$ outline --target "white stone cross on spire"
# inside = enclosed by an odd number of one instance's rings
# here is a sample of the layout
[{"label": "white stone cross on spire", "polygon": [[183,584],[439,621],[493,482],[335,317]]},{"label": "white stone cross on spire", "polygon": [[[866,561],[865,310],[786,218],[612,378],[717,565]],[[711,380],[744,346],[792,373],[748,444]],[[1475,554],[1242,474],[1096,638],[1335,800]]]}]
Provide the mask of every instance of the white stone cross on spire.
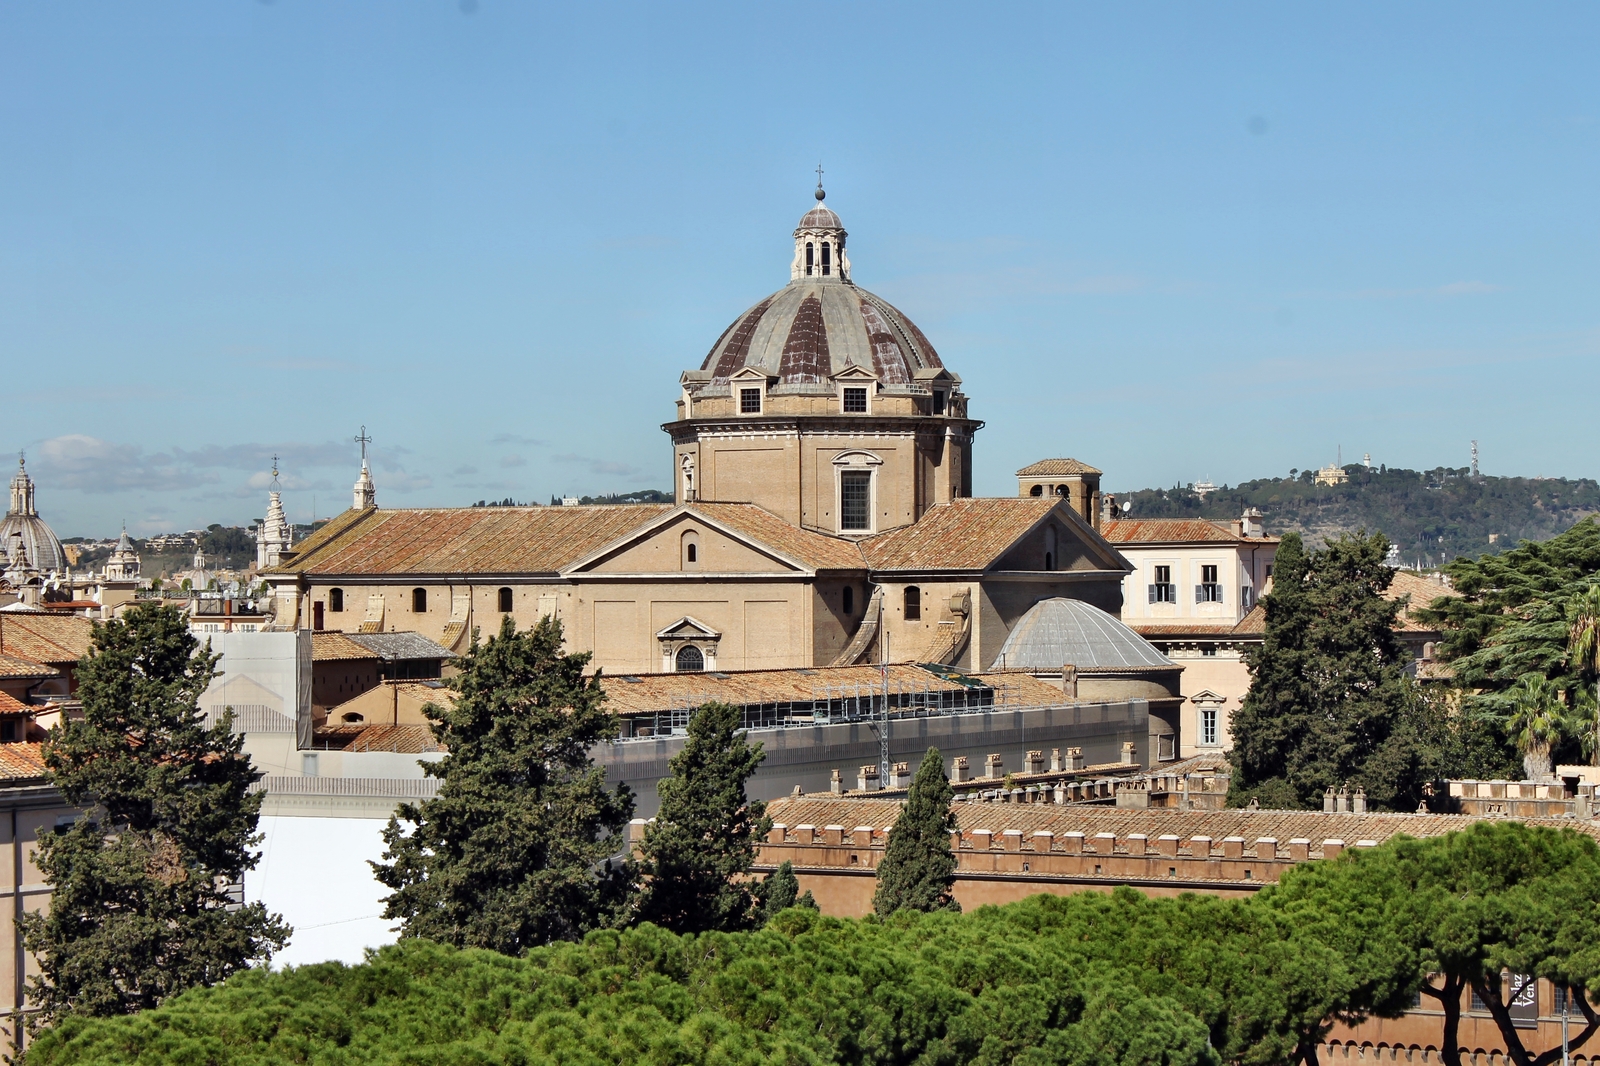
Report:
[{"label": "white stone cross on spire", "polygon": [[361,473],[354,487],[353,506],[358,510],[375,507],[375,487],[370,475],[367,456],[367,445],[372,441],[363,424],[355,440],[362,448],[362,462]]}]

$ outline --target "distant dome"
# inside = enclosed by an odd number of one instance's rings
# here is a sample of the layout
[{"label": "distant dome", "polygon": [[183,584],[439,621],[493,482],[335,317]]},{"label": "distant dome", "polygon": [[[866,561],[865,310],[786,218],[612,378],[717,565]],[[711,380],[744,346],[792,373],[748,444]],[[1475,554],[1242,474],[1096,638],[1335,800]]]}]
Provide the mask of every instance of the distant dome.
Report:
[{"label": "distant dome", "polygon": [[26,472],[23,460],[19,457],[19,468],[10,485],[10,506],[0,526],[0,568],[4,565],[5,556],[19,535],[30,567],[43,572],[57,571],[64,572],[68,565],[66,553],[56,534],[38,515],[34,500],[34,484]]},{"label": "distant dome", "polygon": [[1148,642],[1115,617],[1085,602],[1063,598],[1050,598],[1036,603],[1015,626],[1002,647],[998,661],[1006,667],[1058,671],[1066,664],[1082,669],[1127,669],[1172,668],[1176,665]]},{"label": "distant dome", "polygon": [[780,385],[825,384],[831,376],[853,365],[873,371],[883,385],[910,384],[918,370],[943,368],[940,357],[921,330],[909,318],[882,298],[856,286],[850,279],[850,264],[844,253],[847,234],[838,215],[820,203],[804,214],[794,234],[796,244],[790,284],[748,309],[723,331],[700,368],[711,373],[711,384],[725,384],[730,376],[745,367],[753,367],[777,378]]}]

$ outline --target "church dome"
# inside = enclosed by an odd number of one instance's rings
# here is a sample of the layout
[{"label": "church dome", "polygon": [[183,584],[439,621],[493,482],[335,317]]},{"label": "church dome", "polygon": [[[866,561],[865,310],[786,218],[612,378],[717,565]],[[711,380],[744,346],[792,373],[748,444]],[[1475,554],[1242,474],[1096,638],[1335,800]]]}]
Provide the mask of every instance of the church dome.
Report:
[{"label": "church dome", "polygon": [[731,375],[748,366],[777,378],[777,385],[827,385],[831,376],[855,365],[872,371],[884,386],[911,384],[918,371],[943,368],[938,354],[921,330],[895,306],[852,283],[845,248],[847,235],[837,213],[820,203],[804,214],[795,232],[795,253],[789,285],[749,308],[725,329],[701,365],[713,385],[725,385]]},{"label": "church dome", "polygon": [[997,661],[1008,667],[1057,671],[1065,664],[1085,670],[1171,668],[1176,665],[1156,648],[1115,617],[1083,601],[1057,597],[1039,601],[1022,616],[1004,643]]},{"label": "church dome", "polygon": [[19,468],[10,485],[10,504],[4,519],[0,523],[0,561],[20,539],[29,566],[42,572],[65,572],[68,565],[66,553],[54,531],[38,515],[34,500],[34,484],[26,472],[23,460],[19,458]]}]

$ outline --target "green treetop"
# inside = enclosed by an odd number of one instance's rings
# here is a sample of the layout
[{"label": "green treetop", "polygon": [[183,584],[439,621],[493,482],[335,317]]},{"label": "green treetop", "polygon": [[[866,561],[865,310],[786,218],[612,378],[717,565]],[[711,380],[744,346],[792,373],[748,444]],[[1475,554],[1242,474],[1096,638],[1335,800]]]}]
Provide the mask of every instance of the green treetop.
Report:
[{"label": "green treetop", "polygon": [[42,750],[51,778],[68,802],[86,810],[70,827],[40,835],[36,862],[53,889],[49,914],[27,914],[23,920],[25,945],[40,961],[30,995],[48,1021],[63,1014],[114,1015],[149,1009],[183,989],[213,984],[282,948],[291,930],[259,902],[234,907],[230,891],[257,862],[254,846],[262,797],[247,790],[260,777],[227,720],[208,728],[197,702],[215,675],[217,657],[199,648],[180,609],[144,603],[94,630],[92,649],[76,670],[83,714],[53,729]]},{"label": "green treetop", "polygon": [[938,750],[930,747],[925,754],[911,784],[908,797],[890,833],[883,858],[877,870],[877,886],[873,902],[875,912],[883,916],[904,909],[919,911],[960,911],[960,906],[953,896],[956,862],[950,843],[950,835],[957,825],[952,805],[953,792],[943,770],[942,758]]},{"label": "green treetop", "polygon": [[418,805],[403,804],[384,832],[387,862],[372,863],[376,878],[390,890],[383,916],[402,920],[402,935],[517,954],[539,944],[570,939],[614,922],[626,900],[629,874],[625,864],[610,862],[634,805],[626,785],[607,791],[603,771],[590,758],[591,747],[616,735],[616,720],[604,707],[600,680],[582,676],[590,655],[562,653],[560,623],[548,617],[521,633],[507,615],[496,638],[472,646],[451,684],[458,696],[453,708],[425,707],[435,737],[449,750],[445,758],[424,771],[443,780],[437,796]]},{"label": "green treetop", "polygon": [[721,702],[699,706],[690,719],[685,747],[670,760],[671,775],[659,784],[661,807],[655,820],[646,830],[640,850],[645,881],[636,916],[678,932],[737,931],[761,924],[757,895],[746,875],[754,862],[755,846],[771,826],[763,803],[747,799],[745,785],[764,757],[760,745],[750,745],[740,730],[741,708]]}]

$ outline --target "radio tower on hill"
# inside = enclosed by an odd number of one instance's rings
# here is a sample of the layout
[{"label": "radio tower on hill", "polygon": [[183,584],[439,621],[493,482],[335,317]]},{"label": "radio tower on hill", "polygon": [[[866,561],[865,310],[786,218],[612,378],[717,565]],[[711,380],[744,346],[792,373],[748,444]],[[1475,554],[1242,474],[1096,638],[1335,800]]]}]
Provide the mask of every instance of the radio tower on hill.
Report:
[{"label": "radio tower on hill", "polygon": [[1479,476],[1479,463],[1478,442],[1472,439],[1471,446],[1471,477],[1476,480]]}]

